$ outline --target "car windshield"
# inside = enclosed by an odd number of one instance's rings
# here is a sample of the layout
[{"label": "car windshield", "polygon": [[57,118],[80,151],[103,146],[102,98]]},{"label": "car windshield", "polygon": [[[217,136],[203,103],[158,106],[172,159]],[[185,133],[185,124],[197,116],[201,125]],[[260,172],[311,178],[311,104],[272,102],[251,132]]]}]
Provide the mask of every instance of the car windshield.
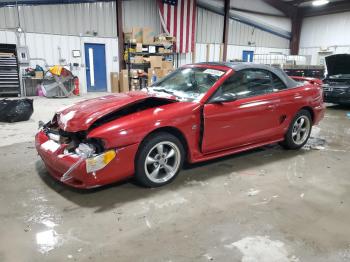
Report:
[{"label": "car windshield", "polygon": [[204,68],[181,68],[176,70],[160,81],[155,83],[150,87],[150,91],[160,93],[164,93],[175,96],[180,100],[193,101],[201,99],[205,94],[214,84],[225,72],[220,70]]}]

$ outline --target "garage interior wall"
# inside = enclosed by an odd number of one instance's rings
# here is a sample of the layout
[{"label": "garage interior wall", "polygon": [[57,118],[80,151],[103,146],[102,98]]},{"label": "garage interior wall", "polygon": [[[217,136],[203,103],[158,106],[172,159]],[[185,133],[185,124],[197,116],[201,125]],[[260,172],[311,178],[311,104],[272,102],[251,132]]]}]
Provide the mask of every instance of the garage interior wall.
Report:
[{"label": "garage interior wall", "polygon": [[[267,54],[274,53],[289,54],[289,40],[284,38],[232,19],[230,19],[229,45],[228,48],[228,59],[242,59],[242,50],[253,51],[257,54]],[[197,7],[196,49],[195,56],[195,62],[201,62],[206,61],[207,44],[209,44],[210,52],[209,61],[219,61],[220,51],[220,44],[222,44],[224,16],[200,7]],[[124,30],[134,26],[150,26],[158,33],[162,32],[160,20],[155,0],[125,0],[123,3],[123,26]],[[235,13],[248,16],[251,20],[256,18],[259,22],[272,26],[278,24],[282,30],[290,31],[291,28],[290,19],[281,17],[267,16],[257,15],[240,12]],[[279,11],[264,3],[260,0],[250,0],[254,1],[253,6],[259,6],[259,10],[269,13],[283,15]],[[179,65],[192,63],[192,53],[179,55]],[[232,0],[230,4],[241,8],[251,8],[251,3],[247,6],[246,1],[236,0]],[[210,1],[206,0],[210,5],[223,8],[222,1]],[[253,43],[249,46],[248,42]]]},{"label": "garage interior wall", "polygon": [[[230,18],[229,33],[229,39],[228,52],[227,56],[228,60],[238,60],[242,59],[242,54],[243,50],[250,51],[254,51],[255,54],[265,54],[278,53],[288,55],[289,53],[289,40],[271,33],[235,20]],[[223,15],[218,14],[200,7],[197,10],[196,60],[197,61],[205,61],[206,57],[206,48],[207,44],[210,44],[210,61],[219,61],[220,51],[220,45],[223,41],[223,35],[224,19]]]},{"label": "garage interior wall", "polygon": [[[6,7],[0,8],[0,38],[2,42],[29,46],[30,57],[41,58],[45,59],[49,65],[59,64],[60,57],[70,63],[80,63],[82,67],[72,72],[80,77],[82,93],[86,92],[85,59],[84,52],[84,43],[102,43],[106,45],[107,88],[110,92],[110,85],[109,76],[110,72],[119,72],[116,12],[115,2],[97,2],[91,3],[52,5],[19,6],[19,22],[16,7]],[[272,53],[289,54],[289,40],[279,36],[230,18],[230,24],[228,54],[228,59],[242,59],[243,50],[252,51],[256,54],[268,54]],[[220,46],[222,42],[223,22],[223,15],[198,7],[197,12],[197,21],[195,62],[206,62],[207,44],[209,44],[210,52],[209,61],[219,61],[220,51]],[[123,26],[124,30],[133,26],[148,26],[154,28],[157,33],[161,32],[160,20],[155,0],[124,0],[123,5]],[[255,19],[260,23],[272,26],[276,23],[276,18],[282,30],[290,30],[290,22],[287,18],[256,15],[247,13],[230,11],[234,14],[245,15],[251,19]],[[259,6],[259,10],[277,15],[280,12],[259,0],[253,0],[255,6]],[[179,65],[192,63],[192,53],[179,55]],[[248,8],[246,1],[238,0],[232,0],[230,5],[240,8]],[[81,58],[72,58],[72,50],[81,50]],[[14,29],[20,25],[23,30],[18,40]],[[216,6],[223,5],[222,1],[206,1]],[[44,64],[40,61],[33,61],[32,66]]]},{"label": "garage interior wall", "polygon": [[[110,72],[119,72],[118,57],[117,24],[116,23],[116,9],[115,2],[98,2],[92,3],[52,5],[19,6],[19,22],[16,7],[4,7],[0,8],[0,35],[1,43],[8,43],[28,46],[29,50],[29,54],[31,58],[41,58],[46,60],[47,64],[51,65],[60,64],[59,58],[64,59],[69,63],[78,63],[82,65],[79,69],[73,70],[73,74],[77,75],[80,80],[82,93],[86,92],[85,60],[84,49],[84,43],[96,43],[105,44],[106,51],[107,91],[111,90],[109,78]],[[81,50],[81,58],[72,58],[72,50]],[[15,30],[19,25],[23,31],[17,39]],[[32,61],[31,66],[39,65],[44,66],[44,62],[40,61]]]},{"label": "garage interior wall", "polygon": [[300,43],[300,55],[308,56],[312,64],[324,64],[324,57],[333,54],[346,53],[350,53],[350,36],[349,32],[350,24],[350,12],[344,12],[342,13],[310,17],[304,19],[302,27]]}]

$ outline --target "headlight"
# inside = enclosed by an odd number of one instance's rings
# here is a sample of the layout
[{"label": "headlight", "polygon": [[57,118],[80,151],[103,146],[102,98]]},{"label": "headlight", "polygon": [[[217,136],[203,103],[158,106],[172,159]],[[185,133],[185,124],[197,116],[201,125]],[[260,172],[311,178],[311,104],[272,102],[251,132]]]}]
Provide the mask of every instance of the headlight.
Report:
[{"label": "headlight", "polygon": [[116,151],[114,150],[109,150],[105,152],[95,156],[87,158],[86,161],[86,169],[87,173],[91,173],[99,170],[103,168],[111,162],[116,156]]}]

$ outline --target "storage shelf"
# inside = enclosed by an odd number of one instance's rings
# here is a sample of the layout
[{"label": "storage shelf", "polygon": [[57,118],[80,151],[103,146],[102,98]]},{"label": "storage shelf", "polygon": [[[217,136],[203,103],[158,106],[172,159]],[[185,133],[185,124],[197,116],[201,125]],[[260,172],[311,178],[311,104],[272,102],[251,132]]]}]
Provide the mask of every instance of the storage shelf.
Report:
[{"label": "storage shelf", "polygon": [[[164,44],[159,44],[161,43],[155,44],[143,44],[142,42],[142,46],[153,46],[160,47],[164,47]],[[136,43],[124,43],[124,45],[129,46],[135,46],[138,44]],[[170,47],[174,46],[172,45],[174,44],[170,45]]]},{"label": "storage shelf", "polygon": [[129,54],[140,55],[156,56],[164,56],[171,55],[171,56],[175,54],[173,53],[163,53],[155,52],[157,53],[141,52],[129,52]]},{"label": "storage shelf", "polygon": [[[170,53],[164,53],[156,52],[152,53],[148,52],[141,51],[143,52],[131,52],[127,51],[127,59],[124,63],[128,66],[127,67],[129,78],[129,88],[131,88],[131,79],[136,79],[138,78],[133,78],[130,73],[130,70],[135,69],[141,69],[146,71],[147,68],[150,68],[150,62],[142,63],[131,63],[131,58],[138,56],[148,57],[153,56],[161,56],[163,61],[163,58],[166,62],[167,61],[174,63],[175,62],[175,58],[174,45],[172,44],[171,46],[167,46],[166,50],[171,51]],[[154,46],[157,48],[153,51],[159,51],[160,46],[165,48],[164,44],[142,44],[143,47]],[[143,88],[145,83],[147,87],[148,78],[147,76],[143,76],[143,81],[140,81],[140,84],[139,89]],[[124,43],[125,49],[128,50],[128,48],[133,48],[137,46],[137,44],[135,43]],[[140,76],[139,79],[141,78]]]}]

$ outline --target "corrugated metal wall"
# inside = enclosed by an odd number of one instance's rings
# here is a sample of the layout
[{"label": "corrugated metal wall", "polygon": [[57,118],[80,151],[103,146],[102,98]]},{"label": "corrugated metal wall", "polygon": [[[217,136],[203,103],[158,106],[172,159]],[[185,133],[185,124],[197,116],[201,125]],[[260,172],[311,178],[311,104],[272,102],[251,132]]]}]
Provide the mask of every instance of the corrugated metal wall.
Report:
[{"label": "corrugated metal wall", "polygon": [[[24,41],[24,34],[21,35],[21,43],[26,42],[29,49],[30,58],[44,58],[49,65],[59,64],[59,53],[61,53],[61,58],[66,60],[69,63],[77,63],[82,66],[72,72],[80,78],[81,91],[82,93],[86,93],[86,83],[85,62],[84,43],[97,43],[105,45],[106,55],[106,69],[107,79],[109,78],[110,72],[119,72],[119,66],[118,61],[113,58],[118,57],[118,43],[117,38],[82,37],[78,36],[57,35],[33,33],[26,33],[25,35],[26,41]],[[5,43],[16,44],[17,42],[15,32],[0,30],[0,40]],[[81,58],[74,58],[72,55],[72,50],[81,50]],[[31,61],[31,66],[38,64],[45,68],[45,63],[39,60]],[[111,90],[109,79],[107,83],[107,91]]]},{"label": "corrugated metal wall", "polygon": [[[246,24],[240,22],[232,19],[230,19],[229,34],[229,44],[245,46],[249,46],[249,42],[251,42],[253,46],[259,47],[280,48],[284,49],[289,48],[289,40]],[[197,10],[198,15],[197,16],[197,43],[222,43],[223,37],[224,18],[223,16],[199,7]]]},{"label": "corrugated metal wall", "polygon": [[222,43],[223,41],[224,16],[223,18],[223,16],[207,10],[203,8],[198,7],[197,10],[197,21],[196,38],[196,42],[199,43]]},{"label": "corrugated metal wall", "polygon": [[230,19],[229,44],[246,46],[250,46],[249,42],[254,46],[258,47],[281,48],[289,48],[289,40],[285,38],[280,37],[271,33],[266,32],[260,29],[239,22],[232,19]]},{"label": "corrugated metal wall", "polygon": [[[324,64],[324,57],[331,54],[346,53],[350,53],[350,34],[348,33],[350,26],[350,12],[341,13],[305,18],[303,22],[300,43],[300,54],[310,57],[311,64]],[[328,53],[320,52],[328,49]]]},{"label": "corrugated metal wall", "polygon": [[[34,33],[44,33],[64,35],[90,35],[94,32],[97,32],[98,37],[117,37],[116,10],[115,2],[97,2],[95,3],[67,4],[57,5],[19,6],[19,14],[21,26],[24,31]],[[19,24],[16,7],[4,7],[0,9],[0,29],[8,29],[17,27]]]},{"label": "corrugated metal wall", "polygon": [[122,2],[123,6],[123,26],[124,30],[125,30],[134,26],[141,27],[150,27],[154,29],[156,33],[161,33],[161,27],[159,15],[157,10],[156,1],[154,0],[126,0]]}]

